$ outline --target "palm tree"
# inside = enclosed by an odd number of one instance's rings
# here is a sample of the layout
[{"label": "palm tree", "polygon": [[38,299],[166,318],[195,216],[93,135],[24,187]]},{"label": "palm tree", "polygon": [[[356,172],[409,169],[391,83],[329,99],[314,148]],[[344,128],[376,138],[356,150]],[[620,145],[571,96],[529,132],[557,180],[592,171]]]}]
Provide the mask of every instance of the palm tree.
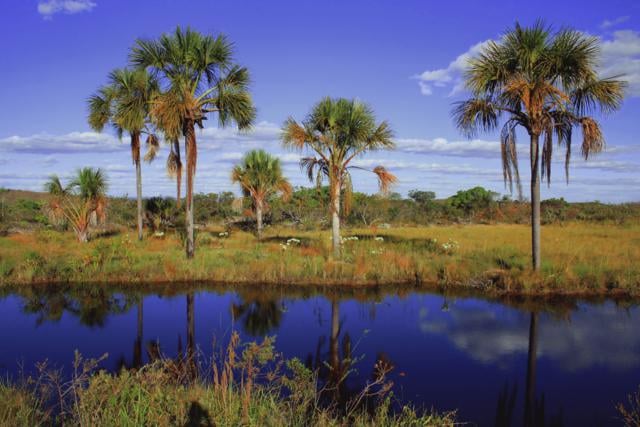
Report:
[{"label": "palm tree", "polygon": [[252,150],[246,154],[241,163],[233,168],[231,178],[233,183],[239,183],[244,196],[251,198],[257,222],[257,233],[259,240],[262,236],[263,224],[263,213],[267,206],[267,199],[278,192],[282,194],[284,200],[288,200],[293,192],[292,187],[288,181],[283,175],[280,160],[273,156],[262,150]]},{"label": "palm tree", "polygon": [[152,118],[158,127],[162,129],[169,141],[174,141],[181,136],[185,137],[187,191],[186,198],[186,213],[187,235],[186,253],[188,258],[193,257],[195,249],[194,242],[194,216],[193,195],[197,156],[196,126],[203,128],[208,114],[217,112],[218,124],[221,128],[235,122],[239,129],[248,129],[254,121],[256,112],[248,90],[249,76],[247,69],[235,64],[233,58],[233,46],[223,34],[216,37],[199,33],[188,28],[184,30],[179,27],[172,33],[163,35],[157,40],[137,40],[130,54],[130,60],[136,66],[147,69],[158,78],[163,91],[154,102],[151,111]]},{"label": "palm tree", "polygon": [[77,171],[77,176],[65,187],[57,175],[52,175],[43,187],[51,196],[48,208],[52,219],[58,223],[65,221],[70,224],[79,242],[88,242],[90,226],[96,224],[98,218],[105,219],[107,200],[106,196],[107,184],[106,176],[101,169],[84,168]]},{"label": "palm tree", "polygon": [[140,147],[141,136],[146,133],[148,150],[144,160],[152,161],[158,148],[158,140],[154,134],[149,131],[147,125],[151,100],[156,96],[158,88],[156,81],[143,69],[130,70],[125,68],[115,70],[110,73],[107,85],[99,89],[97,93],[89,97],[89,124],[95,130],[101,132],[108,123],[112,124],[120,138],[125,131],[130,135],[131,155],[136,171],[137,219],[138,239],[143,240],[142,180],[141,176]]},{"label": "palm tree", "polygon": [[581,128],[582,134],[582,155],[586,159],[604,148],[604,138],[598,122],[588,115],[597,111],[608,113],[620,108],[623,98],[624,83],[614,78],[599,78],[596,71],[600,51],[598,39],[570,29],[554,32],[540,22],[525,29],[517,23],[514,29],[508,31],[499,42],[490,42],[477,57],[471,59],[465,76],[466,86],[472,94],[471,98],[456,105],[453,115],[457,125],[467,136],[472,137],[480,131],[491,131],[497,128],[502,115],[507,116],[500,133],[504,181],[512,188],[514,178],[520,188],[516,144],[516,129],[521,126],[530,136],[532,255],[533,270],[540,269],[540,175],[550,184],[553,142],[565,147],[565,171],[567,182],[573,127]]},{"label": "palm tree", "polygon": [[103,221],[106,217],[107,198],[106,194],[108,187],[107,179],[103,170],[99,168],[96,169],[88,167],[78,169],[76,176],[69,185],[77,194],[80,198],[86,202],[91,214],[91,225],[97,225],[98,220]]},{"label": "palm tree", "polygon": [[[344,210],[348,210],[352,186],[349,170],[356,167],[351,164],[353,160],[367,152],[385,148],[393,148],[392,132],[387,122],[376,123],[374,113],[369,106],[361,102],[342,98],[336,99],[326,97],[314,106],[312,111],[301,124],[290,118],[284,124],[282,138],[285,145],[300,150],[307,148],[314,152],[318,157],[306,157],[301,160],[301,166],[306,169],[310,181],[316,180],[319,186],[325,176],[329,178],[332,224],[332,237],[334,256],[340,256],[340,213],[342,192],[346,191]],[[390,185],[397,181],[396,177],[390,173],[381,165],[370,170],[377,175],[381,191],[386,193]]]}]

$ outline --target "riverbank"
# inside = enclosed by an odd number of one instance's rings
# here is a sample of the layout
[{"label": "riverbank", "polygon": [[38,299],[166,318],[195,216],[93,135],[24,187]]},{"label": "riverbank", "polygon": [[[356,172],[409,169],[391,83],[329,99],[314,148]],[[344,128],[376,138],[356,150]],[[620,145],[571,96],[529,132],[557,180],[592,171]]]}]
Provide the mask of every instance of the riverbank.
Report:
[{"label": "riverbank", "polygon": [[171,232],[136,241],[133,232],[121,232],[95,238],[87,244],[76,243],[71,234],[48,230],[27,234],[16,234],[0,238],[0,283],[16,285],[31,283],[117,283],[121,284],[201,282],[247,284],[370,286],[401,285],[416,287],[473,289],[490,294],[556,295],[640,295],[640,225],[573,224],[544,226],[542,231],[543,265],[541,273],[533,273],[529,266],[529,228],[525,225],[471,225],[381,229],[351,229],[344,232],[343,259],[332,259],[328,232],[304,232],[286,228],[270,228],[260,243],[251,233],[211,228],[198,231],[196,258],[185,260],[179,236]]}]

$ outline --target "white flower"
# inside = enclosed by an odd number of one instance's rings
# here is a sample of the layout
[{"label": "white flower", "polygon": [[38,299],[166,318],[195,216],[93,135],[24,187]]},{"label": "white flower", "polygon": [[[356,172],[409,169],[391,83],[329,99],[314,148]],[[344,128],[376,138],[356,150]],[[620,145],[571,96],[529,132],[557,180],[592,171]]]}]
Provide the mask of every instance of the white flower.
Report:
[{"label": "white flower", "polygon": [[295,238],[291,238],[287,240],[286,243],[288,245],[294,244],[298,245],[302,242],[299,239]]},{"label": "white flower", "polygon": [[228,237],[229,233],[227,232],[221,232],[217,235],[220,237]]},{"label": "white flower", "polygon": [[376,236],[374,240],[376,241],[383,242],[384,240],[385,239],[381,236],[378,236],[377,238]]}]

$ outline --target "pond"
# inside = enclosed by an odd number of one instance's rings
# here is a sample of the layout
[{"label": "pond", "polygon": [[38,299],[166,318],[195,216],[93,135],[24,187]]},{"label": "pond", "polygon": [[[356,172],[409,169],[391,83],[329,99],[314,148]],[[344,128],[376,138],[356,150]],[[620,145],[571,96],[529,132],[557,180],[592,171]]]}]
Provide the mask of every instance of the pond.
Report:
[{"label": "pond", "polygon": [[111,370],[144,364],[156,351],[171,357],[186,348],[197,348],[204,356],[211,355],[213,341],[222,342],[237,330],[245,342],[276,335],[276,349],[288,358],[296,357],[314,367],[351,357],[358,360],[355,371],[347,378],[347,387],[355,389],[371,377],[373,367],[380,359],[393,366],[394,399],[441,411],[458,410],[458,419],[474,425],[522,426],[525,418],[535,419],[537,425],[562,425],[566,426],[619,425],[615,405],[637,389],[640,382],[640,313],[636,305],[608,300],[488,300],[479,297],[409,291],[337,291],[219,287],[166,292],[149,286],[150,293],[131,293],[123,289],[34,287],[0,295],[0,373],[5,377],[32,370],[36,363],[47,359],[50,364],[69,370],[76,348],[85,358],[109,354],[102,367]]}]

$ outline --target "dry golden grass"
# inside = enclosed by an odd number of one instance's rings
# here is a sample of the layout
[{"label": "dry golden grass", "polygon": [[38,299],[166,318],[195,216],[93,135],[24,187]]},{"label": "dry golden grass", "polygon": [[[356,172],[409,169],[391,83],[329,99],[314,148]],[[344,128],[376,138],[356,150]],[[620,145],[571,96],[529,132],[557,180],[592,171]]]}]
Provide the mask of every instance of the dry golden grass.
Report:
[{"label": "dry golden grass", "polygon": [[[530,231],[526,225],[466,225],[387,229],[351,229],[344,232],[344,236],[359,236],[358,240],[345,240],[342,260],[332,259],[328,231],[299,231],[287,228],[268,228],[261,243],[250,232],[232,231],[228,237],[219,237],[220,230],[201,230],[198,235],[198,247],[195,259],[186,261],[179,238],[170,232],[162,238],[147,237],[142,243],[135,240],[133,233],[98,238],[86,244],[77,243],[71,234],[48,231],[0,238],[0,282],[7,284],[35,282],[156,282],[202,281],[245,283],[322,284],[366,285],[371,284],[401,284],[445,287],[449,286],[472,287],[491,292],[534,293],[619,293],[640,294],[640,225],[621,226],[577,223],[544,226],[542,230],[543,269],[540,273],[531,272],[529,259]],[[286,243],[292,236],[302,241]]]}]

